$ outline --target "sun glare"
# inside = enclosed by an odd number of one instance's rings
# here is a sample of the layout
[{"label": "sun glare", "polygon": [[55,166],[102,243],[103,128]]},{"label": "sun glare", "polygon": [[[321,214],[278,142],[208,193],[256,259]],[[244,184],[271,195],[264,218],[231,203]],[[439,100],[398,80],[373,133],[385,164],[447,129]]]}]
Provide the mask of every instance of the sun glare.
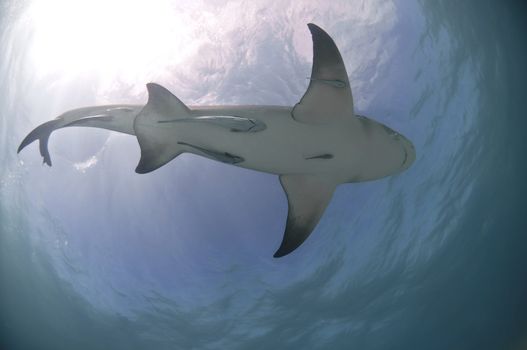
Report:
[{"label": "sun glare", "polygon": [[176,64],[185,58],[185,51],[181,49],[190,47],[190,25],[170,2],[163,0],[154,1],[108,0],[36,0],[29,9],[29,20],[33,29],[31,48],[31,54],[37,74],[81,74],[86,73],[109,77],[132,75],[137,76],[146,74],[162,62]]}]

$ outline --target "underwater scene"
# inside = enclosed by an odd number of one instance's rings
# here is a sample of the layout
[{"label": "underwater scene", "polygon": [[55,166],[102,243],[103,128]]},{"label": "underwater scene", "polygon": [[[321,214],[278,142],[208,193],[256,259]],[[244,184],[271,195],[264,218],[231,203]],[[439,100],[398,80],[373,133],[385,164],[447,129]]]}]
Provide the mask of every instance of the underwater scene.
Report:
[{"label": "underwater scene", "polygon": [[[472,0],[335,0],[278,1],[161,0],[156,2],[115,0],[3,0],[0,9],[0,349],[466,349],[527,350],[527,116],[527,7],[522,1]],[[49,161],[42,157],[43,140],[19,147],[30,131],[70,110],[91,106],[119,105],[119,111],[147,114],[155,87],[162,86],[188,106],[268,106],[303,123],[292,108],[307,102],[309,89],[320,88],[324,97],[310,107],[333,109],[339,106],[326,91],[353,91],[353,110],[359,121],[372,120],[412,147],[399,172],[374,180],[366,176],[334,182],[327,197],[317,183],[308,182],[294,194],[284,177],[242,165],[252,146],[238,146],[239,153],[216,151],[185,141],[169,141],[184,148],[153,167],[143,162],[148,141],[138,134],[138,117],[121,132],[88,127],[68,127],[54,131],[48,141]],[[210,117],[206,107],[199,121],[158,124],[180,130],[214,130],[202,137],[211,144],[219,129],[231,139],[275,132],[287,141],[299,142],[291,132],[251,118],[240,118],[232,108],[221,121]],[[323,35],[309,22],[324,29],[338,47],[345,70],[340,81],[315,77],[320,63],[314,51],[329,48],[316,42]],[[280,245],[302,229],[290,214],[305,207],[314,196],[325,197],[324,205],[311,207],[309,227],[293,246]],[[305,159],[320,172],[341,175],[329,165],[347,151],[337,147],[334,152],[308,153]],[[264,159],[267,164],[279,159],[284,167],[297,164],[285,148]],[[309,139],[310,144],[339,144],[334,138]],[[350,166],[350,171],[365,175],[363,166]],[[381,162],[377,156],[364,156],[370,163]],[[348,151],[367,154],[366,146]]]}]

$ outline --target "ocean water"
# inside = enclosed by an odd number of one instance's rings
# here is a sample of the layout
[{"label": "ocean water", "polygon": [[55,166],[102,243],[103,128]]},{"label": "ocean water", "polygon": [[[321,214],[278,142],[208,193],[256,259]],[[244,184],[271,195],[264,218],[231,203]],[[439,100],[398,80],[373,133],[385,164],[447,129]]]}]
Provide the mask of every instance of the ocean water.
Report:
[{"label": "ocean water", "polygon": [[[526,9],[520,1],[389,0],[357,1],[160,1],[155,3],[114,1],[4,1],[0,5],[0,320],[0,349],[527,349],[527,175],[526,156]],[[35,144],[16,155],[18,144],[31,129],[69,109],[96,104],[146,102],[145,82],[155,81],[166,86],[188,104],[267,104],[292,105],[304,94],[311,65],[311,39],[305,23],[316,22],[333,36],[346,63],[358,112],[387,124],[413,141],[418,155],[412,167],[402,174],[374,182],[341,185],[314,233],[297,251],[281,259],[271,258],[281,240],[288,208],[277,177],[184,155],[149,175],[134,174],[140,151],[134,137],[98,130],[73,128],[56,131],[49,142],[54,167],[43,166]]]}]

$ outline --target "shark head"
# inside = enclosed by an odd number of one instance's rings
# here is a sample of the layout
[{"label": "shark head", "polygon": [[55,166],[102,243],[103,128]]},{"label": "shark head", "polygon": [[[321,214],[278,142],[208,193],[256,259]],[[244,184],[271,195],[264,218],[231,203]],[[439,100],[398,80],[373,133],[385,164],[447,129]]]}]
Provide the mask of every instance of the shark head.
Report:
[{"label": "shark head", "polygon": [[415,149],[412,143],[406,137],[387,126],[374,120],[357,114],[356,117],[359,121],[364,135],[368,138],[369,147],[362,150],[361,163],[357,165],[362,169],[360,178],[354,178],[350,182],[374,180],[397,174],[409,168],[415,160],[416,156]]},{"label": "shark head", "polygon": [[404,160],[398,172],[401,172],[407,169],[412,165],[416,158],[416,155],[415,148],[411,141],[404,136],[399,134],[398,135],[398,141],[404,152]]}]

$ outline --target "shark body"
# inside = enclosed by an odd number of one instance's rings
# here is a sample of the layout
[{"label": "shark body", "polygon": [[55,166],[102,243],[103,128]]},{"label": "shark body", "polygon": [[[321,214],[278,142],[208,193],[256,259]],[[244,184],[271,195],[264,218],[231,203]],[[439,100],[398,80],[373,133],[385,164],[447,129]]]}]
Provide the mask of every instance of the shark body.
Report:
[{"label": "shark body", "polygon": [[37,139],[40,141],[40,150],[46,164],[51,165],[47,144],[50,133],[59,128],[71,126],[97,127],[135,135],[141,148],[141,157],[135,172],[148,173],[164,165],[182,153],[188,152],[226,163],[278,175],[288,200],[288,215],[283,241],[273,256],[280,257],[290,253],[303,243],[315,228],[330,201],[336,187],[340,184],[374,180],[400,172],[408,168],[416,158],[413,144],[403,136],[384,125],[364,116],[355,115],[351,90],[343,61],[336,45],[327,33],[314,24],[308,24],[313,40],[313,66],[309,87],[300,101],[293,107],[271,106],[187,106],[165,88],[154,83],[147,84],[149,98],[146,105],[120,105],[89,107],[73,110],[36,128],[22,142],[18,151]]}]

